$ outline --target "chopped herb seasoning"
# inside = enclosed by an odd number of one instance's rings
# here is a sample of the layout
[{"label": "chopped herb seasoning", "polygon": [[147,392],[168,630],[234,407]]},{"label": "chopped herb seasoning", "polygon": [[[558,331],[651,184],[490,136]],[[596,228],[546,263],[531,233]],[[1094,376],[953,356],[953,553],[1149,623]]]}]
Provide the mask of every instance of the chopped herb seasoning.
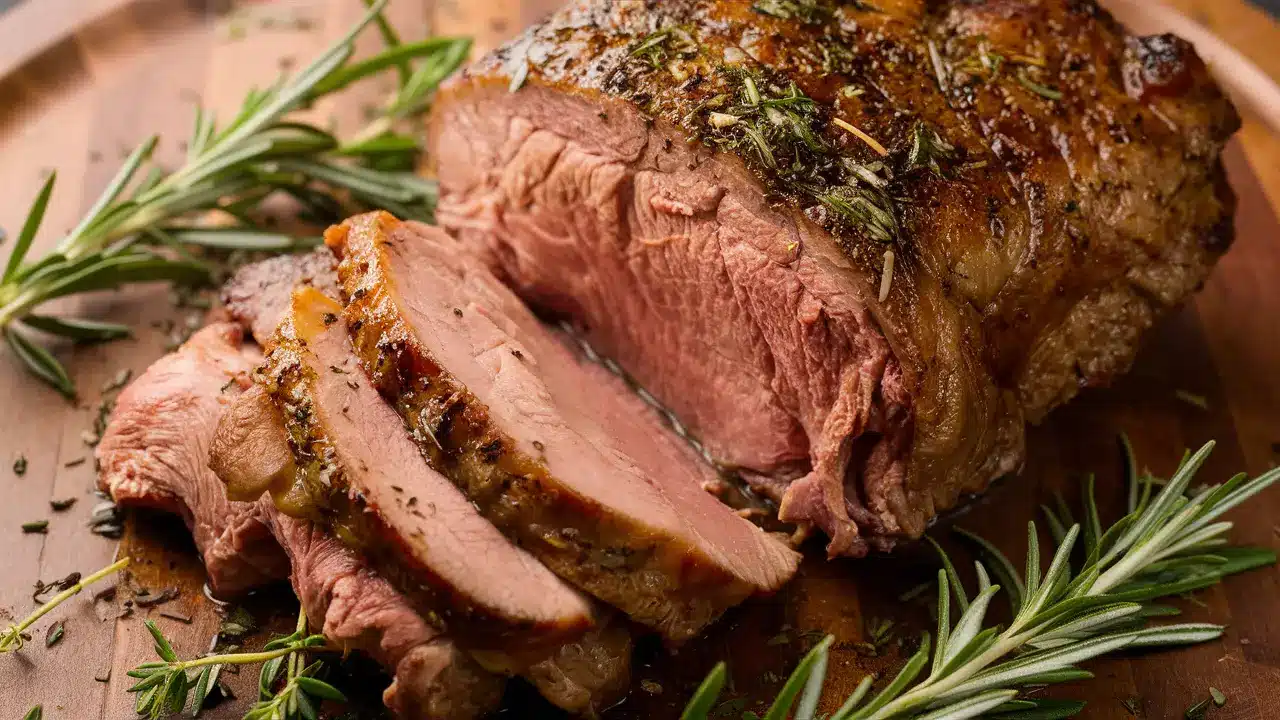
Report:
[{"label": "chopped herb seasoning", "polygon": [[1063,97],[1063,93],[1056,89],[1039,83],[1031,79],[1025,71],[1021,71],[1017,73],[1017,80],[1023,87],[1040,96],[1052,101],[1060,101]]},{"label": "chopped herb seasoning", "polygon": [[938,176],[942,175],[941,163],[953,162],[956,158],[956,148],[945,141],[935,129],[923,122],[919,122],[915,126],[913,134],[913,143],[907,159],[907,170],[928,169]]},{"label": "chopped herb seasoning", "polygon": [[1140,718],[1142,714],[1142,698],[1137,696],[1132,696],[1121,700],[1121,704],[1134,718]]},{"label": "chopped herb seasoning", "polygon": [[48,520],[38,520],[23,523],[21,527],[23,534],[47,534],[49,522]]},{"label": "chopped herb seasoning", "polygon": [[176,587],[168,587],[158,593],[151,592],[148,588],[142,588],[134,598],[133,601],[136,606],[146,608],[157,606],[169,602],[178,598],[180,594]]},{"label": "chopped herb seasoning", "polygon": [[71,496],[71,498],[50,501],[50,507],[55,512],[62,512],[72,507],[78,499]]},{"label": "chopped herb seasoning", "polygon": [[322,318],[324,325],[329,326],[337,322],[337,315],[333,313],[327,312],[322,315]]},{"label": "chopped herb seasoning", "polygon": [[1184,716],[1185,720],[1204,720],[1207,714],[1209,704],[1211,703],[1211,699],[1205,699],[1191,706],[1185,711]]},{"label": "chopped herb seasoning", "polygon": [[458,317],[462,317],[463,315],[463,311],[459,308],[454,308],[453,310],[453,314]]},{"label": "chopped herb seasoning", "polygon": [[1227,698],[1224,693],[1216,688],[1211,686],[1209,689],[1210,694],[1215,706],[1222,707],[1226,704]]},{"label": "chopped herb seasoning", "polygon": [[757,0],[752,5],[752,10],[758,13],[781,19],[795,19],[806,24],[820,24],[830,19],[832,13],[830,8],[820,2],[822,0]]},{"label": "chopped herb seasoning", "polygon": [[185,624],[190,624],[194,621],[191,616],[168,610],[163,610],[158,613],[162,617],[176,621]]},{"label": "chopped herb seasoning", "polygon": [[1184,402],[1207,412],[1210,408],[1208,400],[1204,396],[1179,389],[1175,391],[1175,397]]},{"label": "chopped herb seasoning", "polygon": [[652,680],[645,679],[640,682],[641,689],[650,694],[655,695],[660,695],[663,691],[662,685]]},{"label": "chopped herb seasoning", "polygon": [[86,457],[81,456],[64,463],[64,468],[72,468],[76,467],[85,463]]},{"label": "chopped herb seasoning", "polygon": [[250,634],[256,629],[256,622],[253,616],[244,608],[237,605],[227,616],[220,625],[218,633],[219,637],[238,638]]},{"label": "chopped herb seasoning", "polygon": [[511,349],[511,353],[515,358],[519,360],[523,360],[524,354],[518,349]]},{"label": "chopped herb seasoning", "polygon": [[19,454],[13,463],[12,468],[15,475],[20,477],[24,475],[28,468],[28,461],[25,455]]},{"label": "chopped herb seasoning", "polygon": [[46,633],[45,643],[47,648],[51,647],[59,642],[64,637],[65,631],[65,625],[64,621],[60,620],[50,625]]}]

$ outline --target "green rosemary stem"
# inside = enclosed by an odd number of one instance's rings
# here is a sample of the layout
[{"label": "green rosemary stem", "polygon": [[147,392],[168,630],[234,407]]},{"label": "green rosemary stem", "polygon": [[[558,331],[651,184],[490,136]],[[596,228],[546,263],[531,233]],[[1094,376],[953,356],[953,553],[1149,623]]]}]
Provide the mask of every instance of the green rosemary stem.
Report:
[{"label": "green rosemary stem", "polygon": [[[21,635],[25,630],[59,605],[80,592],[86,587],[128,566],[132,559],[126,557],[82,579],[71,587],[55,595],[25,619],[16,625],[11,625],[0,639],[0,652],[20,649],[22,645]],[[17,647],[11,647],[16,643]]]},{"label": "green rosemary stem", "polygon": [[[288,646],[274,650],[251,653],[243,653],[220,655],[209,655],[192,660],[173,663],[168,666],[171,670],[182,670],[209,665],[228,664],[252,664],[266,662],[276,658],[301,653],[300,649],[295,646]],[[332,649],[324,647],[317,647],[312,650],[331,652]]]}]

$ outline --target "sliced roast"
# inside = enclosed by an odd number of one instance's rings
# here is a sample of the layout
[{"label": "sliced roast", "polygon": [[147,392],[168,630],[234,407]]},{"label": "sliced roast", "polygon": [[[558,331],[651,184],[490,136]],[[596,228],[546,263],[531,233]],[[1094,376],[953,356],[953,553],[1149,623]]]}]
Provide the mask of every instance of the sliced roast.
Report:
[{"label": "sliced roast", "polygon": [[119,504],[148,507],[183,516],[206,566],[211,588],[220,595],[230,596],[288,576],[289,563],[254,504],[228,501],[218,478],[207,467],[208,452],[220,417],[242,386],[250,384],[249,375],[261,357],[254,348],[242,345],[242,329],[230,323],[218,323],[197,331],[181,348],[159,360],[120,392],[111,418],[94,453],[100,470],[98,485]]},{"label": "sliced roast", "polygon": [[754,594],[774,591],[793,575],[799,556],[701,490],[710,470],[691,457],[654,455],[662,429],[648,419],[616,410],[614,393],[580,368],[575,357],[516,297],[441,230],[399,222],[384,212],[352,218],[326,234],[326,241],[343,256],[339,269],[353,341],[366,374],[393,403],[422,450],[496,526],[561,576],[677,642],[688,639],[728,608]]},{"label": "sliced roast", "polygon": [[292,562],[291,581],[312,625],[339,647],[364,651],[386,667],[394,679],[383,695],[385,705],[401,718],[427,718],[433,720],[472,720],[497,708],[505,682],[500,677],[486,671],[415,610],[407,599],[371,568],[363,557],[316,523],[283,515],[264,497],[264,513]]},{"label": "sliced roast", "polygon": [[[482,573],[458,588],[448,585],[472,567],[481,568],[514,552],[521,563],[529,558],[511,547],[466,505],[459,506],[460,495],[447,483],[424,482],[421,495],[410,500],[400,495],[411,487],[403,477],[416,478],[427,471],[413,446],[403,439],[393,447],[412,450],[367,462],[369,447],[354,435],[346,435],[351,450],[346,457],[367,458],[360,473],[368,486],[390,487],[414,518],[369,534],[367,524],[338,523],[339,537],[377,560],[378,567],[412,597],[419,612],[444,625],[452,618],[469,651],[494,673],[523,675],[551,704],[590,717],[622,698],[630,681],[631,629],[616,614],[593,607],[591,614],[595,626],[577,635],[529,626],[528,621],[512,615],[458,617],[460,596],[463,610],[473,603],[466,593],[479,593],[491,606],[511,594],[517,603],[534,604],[523,592],[543,593],[546,599],[578,595],[559,583],[549,593],[539,583],[552,577],[538,566],[533,577],[514,572],[495,585],[493,577]],[[296,514],[308,515],[318,510],[305,477],[310,455],[306,441],[292,438],[275,396],[261,382],[242,394],[223,416],[211,461],[231,497],[250,499],[271,490],[276,504]],[[256,332],[260,340],[279,350],[277,327],[287,324],[295,339],[287,341],[289,349],[308,352],[327,372],[340,375],[354,371],[335,391],[352,394],[361,381],[353,357],[337,352],[346,344],[341,327],[325,328],[338,343],[296,343],[293,290],[302,286],[316,291],[303,296],[322,305],[306,305],[321,315],[311,324],[342,323],[325,315],[319,294],[337,295],[331,252],[322,249],[329,262],[313,254],[271,260],[241,269],[224,290],[224,298],[244,298],[227,306],[232,316]],[[443,558],[442,572],[421,573],[422,558],[409,559],[391,548],[415,544],[397,537],[439,517],[423,518],[422,511],[439,506],[472,517],[457,526],[474,530],[473,537],[499,541],[502,546],[435,543],[433,558]],[[378,436],[399,432],[401,422],[379,398],[365,386],[363,402],[373,409],[361,416],[364,432]],[[423,589],[425,579],[435,577],[435,591]],[[332,507],[323,519],[330,524],[336,518]],[[264,278],[286,278],[286,282],[266,282]],[[454,528],[446,523],[441,532],[452,533]]]},{"label": "sliced roast", "polygon": [[427,145],[441,187],[437,218],[538,312],[568,320],[682,420],[715,458],[779,500],[782,519],[818,526],[832,537],[832,554],[858,554],[920,534],[936,514],[1022,464],[1024,427],[1085,387],[1104,384],[1127,369],[1146,328],[1193,292],[1231,241],[1233,204],[1220,153],[1240,121],[1189,44],[1172,37],[1136,38],[1091,0],[1030,0],[862,3],[752,3],[735,0],[641,3],[586,0],[571,4],[451,81],[434,103]]},{"label": "sliced roast", "polygon": [[[121,504],[156,508],[186,517],[205,561],[211,584],[218,593],[240,592],[288,576],[312,626],[342,648],[366,652],[386,667],[394,679],[383,700],[400,717],[439,720],[472,720],[497,706],[505,682],[483,669],[415,611],[407,599],[373,571],[360,555],[311,522],[282,516],[271,503],[228,502],[219,481],[205,465],[220,419],[236,405],[249,372],[261,358],[255,349],[243,345],[239,326],[217,323],[196,333],[177,351],[156,362],[123,391],[97,451],[101,469],[100,484]],[[262,443],[243,452],[263,451]]]},{"label": "sliced roast", "polygon": [[[589,601],[542,566],[535,558],[511,545],[447,480],[429,467],[403,427],[402,421],[364,378],[350,346],[341,306],[313,288],[303,286],[294,291],[291,305],[255,378],[280,408],[277,416],[260,418],[257,425],[283,420],[297,462],[294,473],[273,476],[285,483],[271,488],[277,507],[287,514],[331,524],[344,540],[364,550],[400,587],[440,613],[444,625],[461,628],[480,646],[497,649],[514,639],[544,647],[582,634],[595,623]],[[239,431],[219,431],[214,456],[239,452]],[[241,479],[223,477],[232,486]]]}]

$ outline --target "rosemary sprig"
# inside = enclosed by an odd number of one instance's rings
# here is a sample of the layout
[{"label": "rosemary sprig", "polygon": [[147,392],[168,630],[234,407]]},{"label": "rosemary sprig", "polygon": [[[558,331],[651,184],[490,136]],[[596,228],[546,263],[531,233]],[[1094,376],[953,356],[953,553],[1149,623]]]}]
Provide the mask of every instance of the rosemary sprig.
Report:
[{"label": "rosemary sprig", "polygon": [[0,653],[14,652],[22,649],[25,643],[24,632],[49,612],[87,587],[127,567],[132,559],[124,558],[76,582],[48,600],[35,611],[18,623],[10,625],[0,636]]},{"label": "rosemary sprig", "polygon": [[[1022,689],[1092,677],[1077,664],[1121,649],[1182,645],[1212,640],[1223,634],[1223,626],[1201,623],[1147,626],[1146,618],[1169,614],[1165,608],[1143,604],[1152,600],[1214,585],[1229,575],[1275,563],[1276,553],[1261,548],[1227,547],[1225,535],[1233,525],[1218,518],[1280,479],[1280,468],[1250,480],[1242,473],[1222,484],[1189,492],[1190,484],[1215,445],[1210,442],[1185,460],[1159,493],[1151,497],[1153,480],[1130,471],[1130,483],[1143,486],[1131,492],[1132,511],[1105,531],[1092,531],[1083,546],[1085,561],[1078,572],[1072,572],[1070,559],[1083,530],[1075,523],[1067,531],[1043,574],[1036,523],[1029,522],[1027,563],[1021,575],[996,547],[984,542],[979,546],[1014,590],[1009,595],[1015,613],[1009,626],[983,627],[988,608],[1002,586],[993,584],[983,562],[975,562],[980,592],[970,599],[955,577],[951,562],[939,548],[944,567],[938,571],[938,616],[936,637],[923,636],[918,650],[888,684],[872,697],[873,676],[866,677],[830,720],[960,720],[995,712],[1047,718],[1066,718],[1079,712],[1084,703],[1020,698]],[[797,720],[811,720],[820,698],[831,637],[813,649],[795,670],[765,718],[783,719],[795,704]],[[684,716],[688,720],[703,720],[723,685],[724,665],[718,666],[691,700]],[[1087,526],[1098,516],[1091,484],[1086,485],[1084,501]],[[950,608],[952,601],[963,610],[954,624]]]},{"label": "rosemary sprig", "polygon": [[[170,172],[147,166],[158,140],[154,136],[132,152],[97,201],[46,257],[29,261],[28,252],[43,221],[56,178],[52,174],[36,197],[0,276],[0,330],[12,351],[30,371],[69,397],[76,392],[69,375],[53,355],[30,338],[32,330],[81,341],[114,339],[128,332],[121,326],[37,315],[34,311],[44,303],[71,295],[155,280],[194,285],[209,280],[210,268],[183,250],[192,247],[280,252],[314,242],[255,227],[255,211],[266,198],[280,191],[294,197],[322,224],[337,220],[341,215],[369,208],[386,208],[406,218],[431,220],[436,187],[411,173],[418,147],[415,139],[393,133],[394,122],[423,110],[440,81],[459,65],[470,48],[469,39],[439,38],[405,44],[383,31],[393,45],[373,58],[350,63],[355,36],[371,22],[379,20],[387,0],[376,0],[363,20],[298,74],[266,89],[249,92],[238,114],[223,127],[211,115],[198,107],[184,165]],[[317,127],[288,119],[287,115],[370,75],[408,68],[399,87],[370,126],[346,143]],[[216,210],[241,221],[238,227],[211,229],[189,222],[193,215]]]},{"label": "rosemary sprig", "polygon": [[[261,652],[208,655],[187,661],[181,661],[163,632],[149,619],[144,623],[153,638],[155,651],[161,660],[141,664],[126,673],[140,680],[127,691],[138,695],[134,708],[138,715],[156,720],[167,714],[181,712],[190,703],[190,716],[198,716],[210,691],[215,687],[222,668],[228,665],[264,664],[260,676],[260,700],[244,716],[245,720],[291,720],[295,718],[316,720],[319,701],[325,699],[344,701],[345,697],[337,689],[315,677],[322,667],[320,660],[302,669],[300,659],[305,651],[326,650],[324,636],[308,635],[305,614],[300,608],[297,629],[293,634],[269,642]],[[272,690],[284,663],[290,668],[287,683],[278,693]],[[194,677],[189,674],[190,669],[199,671]]]}]

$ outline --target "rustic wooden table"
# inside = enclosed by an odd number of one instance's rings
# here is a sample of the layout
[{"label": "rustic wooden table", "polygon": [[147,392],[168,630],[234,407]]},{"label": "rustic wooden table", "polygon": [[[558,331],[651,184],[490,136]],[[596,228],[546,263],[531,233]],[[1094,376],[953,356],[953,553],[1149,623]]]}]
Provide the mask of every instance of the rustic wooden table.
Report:
[{"label": "rustic wooden table", "polygon": [[[197,100],[226,114],[252,84],[264,85],[295,60],[305,60],[362,12],[355,0],[298,0],[230,6],[210,0],[31,0],[0,18],[0,219],[10,229],[19,221],[46,172],[57,168],[60,179],[38,248],[53,242],[109,179],[123,153],[154,131],[162,134],[158,160],[175,162]],[[1280,294],[1273,282],[1280,274],[1280,230],[1271,207],[1280,204],[1280,140],[1251,116],[1229,160],[1241,200],[1238,244],[1194,303],[1158,328],[1131,375],[1111,390],[1088,393],[1034,432],[1025,476],[1005,483],[962,521],[1008,549],[1020,548],[1026,520],[1053,487],[1074,488],[1082,472],[1097,471],[1109,510],[1119,503],[1116,432],[1127,431],[1151,469],[1166,472],[1184,448],[1215,437],[1221,444],[1207,471],[1217,479],[1242,468],[1256,473],[1280,460]],[[174,310],[164,288],[144,288],[77,301],[80,311],[126,321],[139,328],[136,339],[97,347],[59,349],[86,397],[72,407],[23,373],[14,359],[0,350],[0,621],[30,612],[33,583],[104,566],[117,552],[117,545],[85,529],[94,504],[92,451],[81,438],[99,412],[100,388],[124,369],[140,372],[164,351],[167,321],[200,322],[199,310]],[[659,695],[637,691],[615,717],[674,717],[683,697],[717,658],[730,658],[738,696],[765,698],[801,650],[805,630],[833,631],[842,643],[833,662],[832,685],[848,689],[864,675],[894,662],[856,649],[870,618],[892,618],[902,636],[927,623],[926,610],[896,598],[931,572],[929,557],[909,550],[893,561],[809,562],[801,580],[781,597],[742,609],[675,661],[655,649],[642,655],[636,678],[659,681]],[[1120,657],[1091,665],[1098,678],[1057,692],[1091,701],[1085,718],[1128,718],[1133,705],[1150,718],[1174,718],[1216,686],[1230,697],[1213,719],[1280,717],[1280,569],[1243,576],[1182,603],[1188,619],[1227,623],[1223,640],[1178,652]],[[115,602],[78,597],[35,627],[36,641],[22,654],[0,657],[0,718],[18,718],[41,702],[47,718],[132,718],[124,670],[148,658],[151,645],[138,616],[117,619],[127,587]],[[218,623],[213,605],[200,594],[201,568],[179,522],[150,515],[132,520],[122,550],[141,558],[132,585],[180,588],[181,596],[166,609],[191,623],[155,615],[185,656],[203,652]],[[547,12],[558,0],[396,0],[390,7],[394,23],[407,35],[473,34],[481,53]],[[1208,26],[1275,77],[1280,77],[1280,25],[1242,0],[1177,0],[1173,4]],[[1280,495],[1277,490],[1236,514],[1238,541],[1280,547]],[[345,128],[361,122],[362,103],[385,89],[361,86],[349,98],[315,109]],[[66,620],[66,639],[46,650],[42,637],[50,621]],[[20,523],[47,516],[51,521],[48,535],[23,535]],[[247,701],[242,698],[217,708],[208,717],[239,718]],[[1208,410],[1178,401],[1175,388],[1207,397]],[[79,498],[71,510],[51,514],[50,499]],[[19,454],[28,460],[24,476],[9,471]],[[242,692],[254,685],[248,673],[231,679]]]}]

